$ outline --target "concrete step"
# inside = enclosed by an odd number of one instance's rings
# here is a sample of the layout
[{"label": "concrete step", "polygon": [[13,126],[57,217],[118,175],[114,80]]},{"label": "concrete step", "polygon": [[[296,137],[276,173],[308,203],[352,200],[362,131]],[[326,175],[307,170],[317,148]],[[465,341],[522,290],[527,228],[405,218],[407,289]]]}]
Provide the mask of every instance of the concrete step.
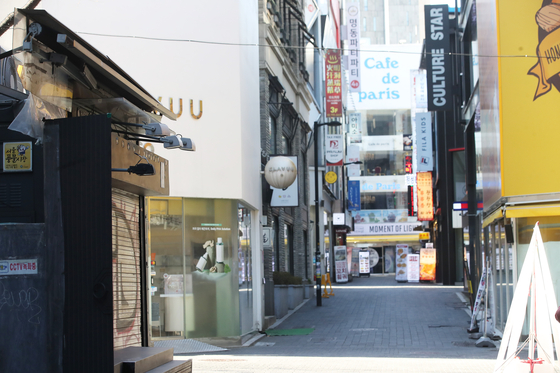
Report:
[{"label": "concrete step", "polygon": [[161,366],[151,370],[146,373],[192,373],[192,360],[188,360],[177,360],[169,362]]},{"label": "concrete step", "polygon": [[151,370],[167,363],[173,360],[173,348],[141,347],[128,347],[123,349],[114,351],[114,373],[145,373]]}]

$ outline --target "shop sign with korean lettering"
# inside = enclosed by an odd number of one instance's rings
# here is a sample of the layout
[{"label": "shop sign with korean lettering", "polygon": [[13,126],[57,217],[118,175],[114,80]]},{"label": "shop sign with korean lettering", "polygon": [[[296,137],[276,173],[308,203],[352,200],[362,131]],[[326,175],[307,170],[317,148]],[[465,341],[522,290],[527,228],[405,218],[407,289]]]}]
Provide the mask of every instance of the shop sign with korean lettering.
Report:
[{"label": "shop sign with korean lettering", "polygon": [[417,202],[418,206],[417,209],[417,213],[418,221],[432,221],[434,218],[433,203],[432,172],[417,172]]},{"label": "shop sign with korean lettering", "polygon": [[32,142],[7,142],[3,144],[3,172],[13,172],[32,171]]},{"label": "shop sign with korean lettering", "polygon": [[349,2],[347,9],[347,40],[348,58],[349,88],[349,92],[361,92],[360,62],[360,57],[359,53],[360,47],[360,5],[356,2]]},{"label": "shop sign with korean lettering", "polygon": [[339,50],[328,49],[326,53],[325,64],[326,86],[326,116],[329,118],[342,116],[342,90],[341,67],[341,55]]}]

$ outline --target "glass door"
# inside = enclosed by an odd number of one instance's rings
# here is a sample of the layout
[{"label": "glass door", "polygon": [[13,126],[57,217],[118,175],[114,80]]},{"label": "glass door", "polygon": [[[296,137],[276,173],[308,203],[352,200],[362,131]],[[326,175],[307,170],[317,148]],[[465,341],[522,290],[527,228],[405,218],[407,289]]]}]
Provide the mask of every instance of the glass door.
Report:
[{"label": "glass door", "polygon": [[251,211],[240,204],[238,208],[239,232],[238,257],[239,265],[239,305],[241,329],[241,334],[245,334],[253,330],[253,290],[252,267],[251,232]]}]

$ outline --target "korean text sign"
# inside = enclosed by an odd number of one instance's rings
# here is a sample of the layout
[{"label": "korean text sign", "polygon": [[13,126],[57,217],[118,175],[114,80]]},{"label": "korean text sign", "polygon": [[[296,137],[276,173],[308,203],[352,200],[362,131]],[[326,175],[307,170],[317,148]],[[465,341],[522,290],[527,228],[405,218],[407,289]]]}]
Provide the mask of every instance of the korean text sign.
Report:
[{"label": "korean text sign", "polygon": [[417,213],[418,221],[432,221],[434,218],[433,203],[432,172],[417,172],[417,204],[418,202]]},{"label": "korean text sign", "polygon": [[342,116],[342,86],[341,63],[341,57],[340,50],[336,50],[328,49],[326,55],[325,63],[326,97],[326,104],[327,108],[326,115],[329,118]]}]

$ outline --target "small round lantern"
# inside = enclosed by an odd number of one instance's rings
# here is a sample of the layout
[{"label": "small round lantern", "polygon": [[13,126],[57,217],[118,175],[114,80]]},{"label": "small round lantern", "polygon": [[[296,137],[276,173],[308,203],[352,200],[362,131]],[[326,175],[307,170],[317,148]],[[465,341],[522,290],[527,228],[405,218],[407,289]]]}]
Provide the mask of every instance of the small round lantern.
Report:
[{"label": "small round lantern", "polygon": [[265,178],[270,185],[275,188],[284,190],[290,186],[295,180],[297,175],[297,168],[295,164],[292,160],[287,157],[282,156],[278,156],[270,159],[265,167]]}]

